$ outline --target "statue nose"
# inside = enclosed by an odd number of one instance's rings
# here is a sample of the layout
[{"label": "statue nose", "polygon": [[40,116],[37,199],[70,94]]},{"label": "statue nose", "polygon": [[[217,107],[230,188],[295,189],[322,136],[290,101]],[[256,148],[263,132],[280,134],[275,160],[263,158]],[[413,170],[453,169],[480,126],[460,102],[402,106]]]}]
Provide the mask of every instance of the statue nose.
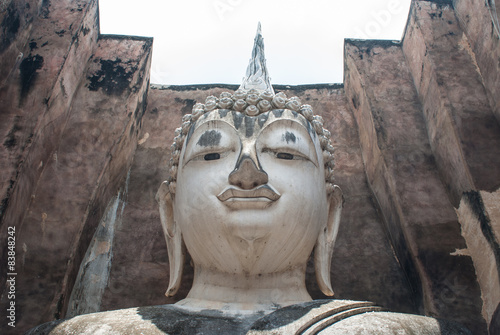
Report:
[{"label": "statue nose", "polygon": [[237,164],[235,169],[230,173],[229,178],[229,184],[248,190],[267,183],[268,181],[268,176],[266,172],[258,168],[257,166],[251,158],[247,156],[242,158]]}]

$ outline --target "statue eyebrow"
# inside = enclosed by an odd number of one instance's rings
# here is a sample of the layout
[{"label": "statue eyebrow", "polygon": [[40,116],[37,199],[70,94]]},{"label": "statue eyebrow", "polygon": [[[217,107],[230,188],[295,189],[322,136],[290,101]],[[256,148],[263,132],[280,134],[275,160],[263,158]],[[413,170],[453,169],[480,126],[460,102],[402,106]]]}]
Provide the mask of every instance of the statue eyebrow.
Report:
[{"label": "statue eyebrow", "polygon": [[204,146],[202,147],[216,146],[220,144],[220,141],[222,136],[221,132],[220,132],[216,130],[206,130],[200,137],[197,143],[197,145]]}]

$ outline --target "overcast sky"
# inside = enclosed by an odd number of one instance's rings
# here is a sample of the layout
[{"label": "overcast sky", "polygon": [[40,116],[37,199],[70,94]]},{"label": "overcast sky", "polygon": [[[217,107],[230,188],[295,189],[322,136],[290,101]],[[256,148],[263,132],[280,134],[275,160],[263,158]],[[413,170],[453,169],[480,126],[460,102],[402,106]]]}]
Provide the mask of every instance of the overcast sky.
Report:
[{"label": "overcast sky", "polygon": [[250,57],[258,22],[261,22],[268,68],[273,84],[291,84],[343,83],[343,38],[382,39],[400,40],[406,23],[411,0],[358,0],[350,1],[328,0],[142,0],[100,0],[100,26],[102,34],[118,34],[154,37],[151,82],[157,84],[167,84],[174,85],[215,83],[240,84]]}]

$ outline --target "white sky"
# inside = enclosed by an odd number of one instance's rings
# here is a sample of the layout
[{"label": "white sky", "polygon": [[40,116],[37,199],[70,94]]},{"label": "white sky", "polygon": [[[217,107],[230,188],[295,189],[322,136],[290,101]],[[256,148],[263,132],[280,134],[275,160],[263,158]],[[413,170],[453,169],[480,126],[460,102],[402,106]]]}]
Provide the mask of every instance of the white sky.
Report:
[{"label": "white sky", "polygon": [[154,37],[151,83],[176,85],[217,83],[240,84],[245,72],[250,57],[258,22],[261,21],[268,69],[273,84],[292,84],[343,83],[343,38],[383,39],[400,40],[406,23],[411,0],[355,0],[351,1],[327,0],[136,0],[99,0],[101,33],[130,35]]}]

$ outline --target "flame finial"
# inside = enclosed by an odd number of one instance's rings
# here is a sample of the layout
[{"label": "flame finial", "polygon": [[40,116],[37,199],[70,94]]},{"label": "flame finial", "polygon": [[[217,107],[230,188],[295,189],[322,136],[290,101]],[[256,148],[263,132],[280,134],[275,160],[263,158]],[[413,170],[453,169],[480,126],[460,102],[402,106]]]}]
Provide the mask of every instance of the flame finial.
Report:
[{"label": "flame finial", "polygon": [[252,52],[252,57],[249,62],[246,73],[246,77],[244,78],[240,88],[246,90],[255,89],[259,91],[268,91],[274,94],[274,91],[271,84],[270,79],[266,65],[266,61],[264,51],[264,43],[261,31],[261,24],[259,21],[256,35],[254,40],[254,44]]}]

